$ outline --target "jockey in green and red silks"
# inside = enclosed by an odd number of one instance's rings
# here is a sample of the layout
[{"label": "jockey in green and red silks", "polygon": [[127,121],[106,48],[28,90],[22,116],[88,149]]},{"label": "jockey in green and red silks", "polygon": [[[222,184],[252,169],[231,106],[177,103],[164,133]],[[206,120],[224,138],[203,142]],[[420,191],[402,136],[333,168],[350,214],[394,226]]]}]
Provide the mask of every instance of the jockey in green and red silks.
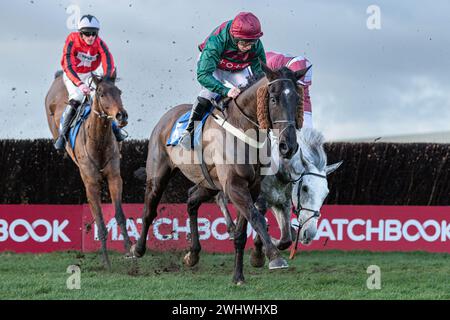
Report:
[{"label": "jockey in green and red silks", "polygon": [[[100,28],[100,24],[97,18],[91,15],[83,15],[78,24],[78,32],[73,32],[68,35],[65,43],[61,60],[61,65],[63,69],[63,81],[68,92],[69,104],[64,112],[64,121],[60,130],[60,134],[55,144],[55,149],[63,149],[70,124],[76,113],[76,109],[80,106],[85,96],[90,95],[91,91],[88,85],[93,73],[99,76],[103,76],[107,78],[111,78],[115,77],[116,70],[113,57],[106,44],[98,35]],[[122,141],[126,136],[121,133],[120,129],[113,121],[113,131],[118,141]]]},{"label": "jockey in green and red silks", "polygon": [[239,88],[246,85],[249,77],[253,75],[257,76],[263,72],[260,61],[266,63],[266,59],[263,45],[260,38],[263,34],[259,20],[254,14],[247,12],[241,12],[232,20],[224,22],[213,31],[199,47],[201,53],[197,65],[197,80],[203,87],[192,107],[191,114],[187,128],[182,137],[180,143],[185,149],[191,149],[192,136],[194,129],[194,122],[202,119],[206,111],[210,109],[212,99],[216,100],[222,97],[236,98],[240,92]]}]

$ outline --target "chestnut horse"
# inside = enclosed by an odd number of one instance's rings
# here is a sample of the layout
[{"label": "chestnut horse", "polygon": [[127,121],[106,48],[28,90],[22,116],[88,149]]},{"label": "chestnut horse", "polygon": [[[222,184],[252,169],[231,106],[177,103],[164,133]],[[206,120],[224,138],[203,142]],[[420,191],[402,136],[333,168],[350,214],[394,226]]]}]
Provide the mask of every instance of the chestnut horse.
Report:
[{"label": "chestnut horse", "polygon": [[[237,284],[244,284],[243,265],[243,255],[247,237],[247,223],[249,222],[260,237],[264,245],[265,253],[269,260],[269,269],[287,268],[287,262],[272,242],[268,233],[265,219],[253,205],[260,192],[260,162],[258,156],[256,161],[249,161],[251,149],[256,150],[249,145],[238,150],[234,145],[234,154],[246,159],[244,163],[232,163],[219,161],[227,157],[226,153],[230,151],[228,146],[224,148],[227,132],[211,115],[203,126],[203,140],[199,149],[212,151],[203,154],[210,180],[204,175],[199,163],[180,163],[177,155],[182,154],[195,158],[196,150],[186,151],[180,146],[167,146],[167,142],[175,122],[182,115],[191,109],[191,105],[185,104],[176,106],[164,114],[153,130],[149,140],[146,167],[146,186],[141,234],[137,243],[132,247],[131,252],[135,257],[141,257],[145,254],[148,229],[157,215],[157,206],[172,175],[179,169],[188,179],[195,183],[195,187],[191,189],[187,205],[190,218],[191,237],[192,241],[190,250],[184,258],[185,265],[192,266],[198,262],[200,247],[197,220],[198,209],[202,203],[213,197],[222,190],[234,205],[238,213],[234,243],[235,249],[235,258],[233,282]],[[282,158],[290,158],[297,151],[296,128],[301,127],[303,118],[302,97],[296,83],[308,70],[294,72],[286,68],[274,71],[262,63],[265,76],[244,90],[235,100],[231,101],[225,112],[228,124],[245,131],[252,129],[274,129],[279,132],[279,151]],[[221,115],[220,111],[214,110],[213,115]]]},{"label": "chestnut horse", "polygon": [[[92,79],[96,86],[95,92],[91,106],[91,112],[80,128],[73,151],[68,141],[66,145],[66,151],[78,167],[85,187],[90,208],[99,232],[101,243],[103,262],[106,268],[110,269],[111,266],[106,248],[107,232],[101,208],[101,190],[103,179],[107,180],[110,194],[115,210],[115,217],[124,238],[125,249],[129,251],[131,245],[126,228],[126,221],[122,206],[122,179],[120,173],[120,149],[112,130],[112,121],[117,120],[120,126],[124,126],[127,121],[127,113],[122,104],[121,92],[114,84],[115,79],[99,78],[93,74]],[[62,73],[58,71],[45,99],[45,108],[49,127],[54,139],[58,137],[60,119],[68,102],[68,93],[63,82]]]}]

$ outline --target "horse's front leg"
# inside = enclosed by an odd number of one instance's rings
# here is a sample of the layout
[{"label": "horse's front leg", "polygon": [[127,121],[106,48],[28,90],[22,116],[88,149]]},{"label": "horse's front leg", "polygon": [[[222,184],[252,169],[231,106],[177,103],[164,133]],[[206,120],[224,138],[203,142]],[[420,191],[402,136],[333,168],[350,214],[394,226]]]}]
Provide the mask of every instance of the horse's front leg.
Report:
[{"label": "horse's front leg", "polygon": [[99,180],[97,181],[89,179],[82,175],[83,179],[85,183],[86,193],[90,208],[98,229],[98,236],[101,242],[102,255],[104,264],[107,269],[111,271],[111,264],[108,256],[106,243],[107,241],[107,230],[105,225],[101,208],[101,186]]},{"label": "horse's front leg", "polygon": [[124,248],[128,254],[131,246],[131,242],[129,238],[126,226],[126,218],[122,208],[122,185],[123,187],[122,179],[119,172],[115,172],[107,177],[108,183],[111,199],[115,209],[115,218],[121,230],[121,233],[124,239]]},{"label": "horse's front leg", "polygon": [[[265,256],[263,250],[263,244],[260,236],[257,234],[254,240],[254,250],[252,250],[250,257],[250,263],[253,267],[260,268],[264,266],[265,262]],[[265,216],[267,209],[267,201],[261,196],[260,195],[255,203],[255,205],[259,212],[264,216]]]},{"label": "horse's front leg", "polygon": [[247,221],[245,217],[241,214],[239,214],[237,219],[237,223],[235,233],[234,245],[235,247],[235,265],[234,269],[233,282],[238,285],[244,284],[245,280],[243,272],[243,261],[244,251],[247,239]]},{"label": "horse's front leg", "polygon": [[292,243],[291,225],[290,221],[291,211],[291,205],[287,202],[285,203],[276,205],[272,207],[272,211],[277,221],[278,225],[280,229],[280,240],[273,239],[274,244],[276,245],[279,250],[284,250],[290,247]]},{"label": "horse's front leg", "polygon": [[248,187],[248,181],[239,177],[232,178],[227,185],[227,195],[241,214],[246,218],[253,228],[261,238],[261,240],[265,249],[265,253],[269,260],[269,269],[287,268],[288,265],[285,259],[281,257],[281,254],[272,242],[267,230],[267,225],[264,217],[255,207],[252,196]]},{"label": "horse's front leg", "polygon": [[201,187],[197,185],[189,189],[189,197],[187,203],[187,207],[190,220],[190,229],[191,247],[189,252],[185,256],[183,260],[187,266],[191,267],[197,264],[199,260],[199,254],[201,250],[201,247],[199,239],[198,226],[198,210],[202,203],[212,198],[217,192],[207,189]]}]

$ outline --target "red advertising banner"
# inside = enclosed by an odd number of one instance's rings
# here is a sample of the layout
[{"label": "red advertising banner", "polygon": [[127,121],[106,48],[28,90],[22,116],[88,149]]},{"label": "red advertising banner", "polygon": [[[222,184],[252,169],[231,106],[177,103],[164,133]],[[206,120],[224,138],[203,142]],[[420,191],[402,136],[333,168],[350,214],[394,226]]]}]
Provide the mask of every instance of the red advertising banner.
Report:
[{"label": "red advertising banner", "polygon": [[[190,232],[189,220],[186,204],[160,204],[158,208],[158,214],[150,228],[148,237],[147,246],[150,250],[181,250],[188,249],[190,244],[189,236]],[[225,219],[216,204],[206,203],[199,208],[198,222],[199,234],[203,252],[234,252],[234,246],[227,233]],[[123,238],[121,234],[120,229],[114,217],[114,209],[112,205],[103,205],[104,218],[108,231],[108,247],[114,249],[123,251]],[[141,231],[142,223],[142,204],[125,204],[123,207],[127,220],[127,228],[130,239],[134,242],[138,239]],[[83,224],[88,226],[83,233],[83,251],[99,250],[100,246],[97,228],[94,223],[92,229],[90,226],[93,221],[89,208],[87,206],[83,213]],[[250,244],[256,234],[249,225],[247,232]],[[236,217],[233,206],[229,206],[232,216]],[[273,220],[272,225],[276,225],[275,219],[270,215],[269,221]]]},{"label": "red advertising banner", "polygon": [[81,250],[81,224],[80,205],[0,205],[0,251],[27,252],[37,253],[40,252],[48,252],[62,250]]},{"label": "red advertising banner", "polygon": [[450,253],[450,207],[402,206],[336,206],[323,206],[322,211],[322,217],[319,222],[318,233],[311,246],[303,249],[316,250],[325,250],[330,249],[351,250],[388,251],[414,251],[445,252]]},{"label": "red advertising banner", "polygon": [[[450,252],[450,207],[400,206],[342,206],[332,205],[323,207],[316,237],[310,246],[300,246],[300,250],[331,250],[408,251]],[[62,206],[44,205],[0,205],[0,251],[31,252],[43,252],[72,249],[87,251],[99,250],[100,245],[94,220],[87,205]],[[160,204],[157,215],[150,229],[147,245],[150,250],[186,250],[189,246],[189,219],[185,204]],[[228,239],[225,220],[217,205],[210,203],[200,206],[198,223],[202,250],[209,252],[233,252],[233,242]],[[114,216],[113,205],[103,205],[104,220],[108,230],[108,249],[123,251],[123,240]],[[127,218],[127,230],[132,241],[136,241],[141,231],[142,204],[124,204],[124,210]],[[273,215],[269,212],[267,216],[270,234],[274,237],[279,237],[279,231]],[[249,224],[247,248],[251,247],[256,234]],[[230,206],[231,214],[235,217],[234,208]]]}]

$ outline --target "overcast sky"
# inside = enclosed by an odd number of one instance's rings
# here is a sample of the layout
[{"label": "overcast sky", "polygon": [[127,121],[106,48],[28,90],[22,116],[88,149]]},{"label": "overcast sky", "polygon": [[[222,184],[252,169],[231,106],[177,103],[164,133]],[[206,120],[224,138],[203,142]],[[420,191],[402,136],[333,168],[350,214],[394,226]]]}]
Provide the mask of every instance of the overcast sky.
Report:
[{"label": "overcast sky", "polygon": [[[271,0],[183,1],[179,0],[151,1],[81,1],[20,0],[0,2],[0,96],[2,115],[0,119],[0,138],[51,138],[44,111],[44,98],[56,72],[59,68],[65,38],[71,32],[66,25],[71,16],[67,11],[68,6],[78,5],[82,14],[92,14],[98,17],[102,25],[101,36],[108,45],[115,59],[121,80],[117,85],[122,89],[124,105],[129,114],[128,132],[131,138],[147,138],[157,121],[167,109],[181,103],[192,103],[200,88],[196,80],[197,45],[220,23],[234,17],[239,11],[251,11],[260,18],[264,34],[262,38],[265,49],[306,56],[313,63],[313,82],[311,93],[315,126],[324,133],[327,140],[336,140],[450,130],[450,72],[449,1],[329,1]],[[370,4],[380,7],[381,29],[370,30],[367,26],[367,19],[372,15],[366,12]]]}]

